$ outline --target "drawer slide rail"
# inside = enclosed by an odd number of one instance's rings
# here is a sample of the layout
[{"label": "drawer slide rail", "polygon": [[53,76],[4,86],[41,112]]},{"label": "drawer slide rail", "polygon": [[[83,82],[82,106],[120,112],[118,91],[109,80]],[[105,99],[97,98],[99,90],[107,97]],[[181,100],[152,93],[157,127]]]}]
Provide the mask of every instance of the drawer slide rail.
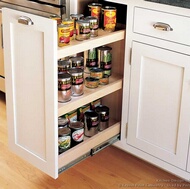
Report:
[{"label": "drawer slide rail", "polygon": [[80,162],[88,157],[92,156],[96,154],[107,147],[111,145],[120,140],[120,134],[119,134],[115,136],[100,144],[95,147],[85,154],[75,160],[64,166],[59,169],[58,172],[59,174],[63,172],[73,166]]}]

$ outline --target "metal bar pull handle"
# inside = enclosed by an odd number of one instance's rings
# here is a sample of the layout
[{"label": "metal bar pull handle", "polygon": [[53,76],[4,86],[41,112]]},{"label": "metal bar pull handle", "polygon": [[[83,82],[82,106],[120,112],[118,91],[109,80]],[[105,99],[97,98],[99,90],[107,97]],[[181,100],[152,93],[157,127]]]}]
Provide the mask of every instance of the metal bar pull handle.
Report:
[{"label": "metal bar pull handle", "polygon": [[157,23],[153,24],[153,27],[158,30],[167,31],[173,31],[173,28],[168,24],[160,22],[155,22]]},{"label": "metal bar pull handle", "polygon": [[19,23],[26,25],[33,25],[34,24],[32,20],[28,17],[24,16],[20,16],[18,20],[18,24]]}]

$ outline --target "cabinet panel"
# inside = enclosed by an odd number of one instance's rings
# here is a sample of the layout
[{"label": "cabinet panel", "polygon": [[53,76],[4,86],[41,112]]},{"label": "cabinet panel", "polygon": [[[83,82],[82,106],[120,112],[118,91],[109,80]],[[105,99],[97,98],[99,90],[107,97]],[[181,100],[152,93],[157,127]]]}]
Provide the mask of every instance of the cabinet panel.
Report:
[{"label": "cabinet panel", "polygon": [[[41,170],[53,177],[57,178],[59,173],[63,171],[79,161],[91,155],[118,140],[120,135],[121,107],[122,82],[124,62],[124,51],[117,52],[113,52],[116,56],[113,55],[113,71],[110,77],[108,85],[100,86],[95,89],[89,89],[85,87],[84,94],[78,97],[72,98],[68,103],[58,103],[57,92],[57,60],[66,56],[72,55],[97,46],[106,44],[110,45],[115,49],[114,47],[124,47],[125,30],[113,32],[113,34],[101,31],[98,37],[83,42],[75,41],[66,47],[60,48],[57,47],[57,26],[56,21],[49,19],[5,8],[3,8],[4,35],[5,57],[6,91],[8,125],[9,145],[11,150]],[[109,128],[92,137],[85,137],[85,141],[78,145],[59,155],[58,154],[58,117],[100,98],[110,109],[110,115]],[[19,16],[25,16],[30,18],[34,24],[28,25],[18,23]]]},{"label": "cabinet panel", "polygon": [[129,117],[127,143],[141,150],[173,165],[185,170],[186,166],[188,148],[189,138],[189,125],[190,119],[186,112],[190,112],[190,98],[189,100],[190,92],[190,63],[189,65],[190,56],[178,53],[148,45],[136,42],[133,43],[131,74],[131,89],[130,94]]},{"label": "cabinet panel", "polygon": [[[3,8],[3,21],[4,25],[3,29],[4,39],[4,47],[6,82],[6,99],[8,123],[9,147],[17,154],[45,172],[55,178],[58,176],[58,155],[57,143],[58,131],[54,127],[57,123],[57,70],[55,66],[57,59],[55,50],[57,46],[56,28],[57,26],[53,20],[47,19],[33,15],[9,9]],[[21,16],[29,17],[33,21],[33,25],[27,25],[18,23],[18,18]]]},{"label": "cabinet panel", "polygon": [[[133,31],[136,33],[161,39],[164,40],[170,41],[187,45],[190,45],[189,31],[190,29],[190,17],[174,14],[144,8],[136,7],[135,6],[134,13],[134,20]],[[168,24],[172,29],[172,31],[168,30],[164,31],[161,25],[159,25],[156,30],[153,26],[155,24],[159,22],[160,23]],[[147,16],[142,16],[142,15],[146,15]],[[166,27],[166,25],[163,26]]]}]

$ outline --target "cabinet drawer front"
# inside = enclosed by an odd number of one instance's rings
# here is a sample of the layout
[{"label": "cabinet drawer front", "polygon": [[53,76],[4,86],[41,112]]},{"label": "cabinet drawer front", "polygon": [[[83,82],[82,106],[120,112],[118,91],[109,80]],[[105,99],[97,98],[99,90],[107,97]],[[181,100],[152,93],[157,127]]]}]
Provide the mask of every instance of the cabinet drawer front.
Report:
[{"label": "cabinet drawer front", "polygon": [[[190,45],[190,37],[189,33],[190,31],[190,17],[183,16],[172,14],[167,13],[153,10],[136,7],[135,6],[134,16],[134,20],[133,31],[140,34],[149,36],[165,40],[183,44],[188,45]],[[168,24],[172,29],[172,31],[162,31],[160,27],[154,28],[154,24],[159,23],[157,22]]]}]

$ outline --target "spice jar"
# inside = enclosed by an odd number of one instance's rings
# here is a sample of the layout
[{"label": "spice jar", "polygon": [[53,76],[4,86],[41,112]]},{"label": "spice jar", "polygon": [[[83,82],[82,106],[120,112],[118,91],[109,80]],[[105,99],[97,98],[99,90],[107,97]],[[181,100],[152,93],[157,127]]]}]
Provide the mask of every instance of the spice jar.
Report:
[{"label": "spice jar", "polygon": [[70,34],[70,39],[71,41],[74,37],[74,20],[69,18],[65,18],[62,20],[62,24],[65,24],[69,26]]},{"label": "spice jar", "polygon": [[95,111],[91,110],[87,111],[86,111],[84,116],[85,130],[85,136],[91,137],[98,133],[98,129],[99,121],[98,115]]},{"label": "spice jar", "polygon": [[106,106],[100,105],[95,108],[95,112],[97,112],[99,117],[99,131],[101,131],[107,128],[108,128],[109,124],[109,108]]},{"label": "spice jar", "polygon": [[70,61],[69,60],[59,59],[58,62],[58,73],[67,73],[70,67]]},{"label": "spice jar", "polygon": [[83,94],[84,90],[84,80],[83,76],[84,74],[82,69],[80,68],[70,68],[69,71],[70,75],[71,73],[72,81],[72,87],[71,85],[72,92],[72,96],[79,96]]},{"label": "spice jar", "polygon": [[59,126],[58,133],[58,142],[59,154],[60,154],[69,149],[71,145],[71,129],[67,127],[62,127],[60,128]]},{"label": "spice jar", "polygon": [[89,9],[90,16],[92,16],[98,18],[98,22],[100,23],[100,19],[101,13],[102,4],[96,3],[92,3],[88,5]]},{"label": "spice jar", "polygon": [[59,24],[58,27],[58,46],[61,47],[62,47],[69,44],[70,42],[70,30],[69,25],[61,24]]},{"label": "spice jar", "polygon": [[112,32],[115,30],[116,24],[116,13],[117,11],[116,7],[106,6],[103,8],[102,9],[102,26],[105,31]]},{"label": "spice jar", "polygon": [[80,143],[83,142],[84,138],[84,124],[82,122],[78,121],[72,121],[71,123],[70,121],[69,127],[71,130],[71,145],[72,147],[75,146]]},{"label": "spice jar", "polygon": [[93,49],[89,49],[89,50],[85,52],[86,60],[85,58],[86,62],[86,72],[89,73],[90,69],[96,67],[98,67],[97,51],[97,49],[95,48],[91,48]]},{"label": "spice jar", "polygon": [[59,74],[58,75],[58,101],[61,102],[66,102],[70,100],[71,100],[71,75],[67,73],[61,73]]},{"label": "spice jar", "polygon": [[82,14],[71,14],[70,16],[71,18],[74,22],[74,37],[75,39],[76,31],[76,21],[80,20],[84,18],[84,15]]},{"label": "spice jar", "polygon": [[111,52],[112,48],[108,46],[101,46],[103,47],[99,47],[98,50],[98,62],[100,66],[100,68],[102,68],[104,72],[104,74],[108,75],[109,76],[111,75],[112,61],[112,56]]},{"label": "spice jar", "polygon": [[101,79],[99,78],[103,78],[104,73],[103,75],[104,70],[100,68],[94,68],[90,69],[90,76],[96,78]]},{"label": "spice jar", "polygon": [[79,68],[84,69],[84,58],[81,56],[75,56],[77,57],[72,57],[69,59],[71,63],[72,68]]},{"label": "spice jar", "polygon": [[97,37],[98,35],[98,18],[90,16],[89,16],[84,19],[90,22],[90,37]]},{"label": "spice jar", "polygon": [[81,41],[86,40],[90,38],[90,22],[86,20],[79,20],[77,21],[76,22],[76,40],[77,40]]},{"label": "spice jar", "polygon": [[85,86],[88,88],[97,88],[99,83],[99,79],[98,78],[90,77],[86,77],[85,80]]}]

